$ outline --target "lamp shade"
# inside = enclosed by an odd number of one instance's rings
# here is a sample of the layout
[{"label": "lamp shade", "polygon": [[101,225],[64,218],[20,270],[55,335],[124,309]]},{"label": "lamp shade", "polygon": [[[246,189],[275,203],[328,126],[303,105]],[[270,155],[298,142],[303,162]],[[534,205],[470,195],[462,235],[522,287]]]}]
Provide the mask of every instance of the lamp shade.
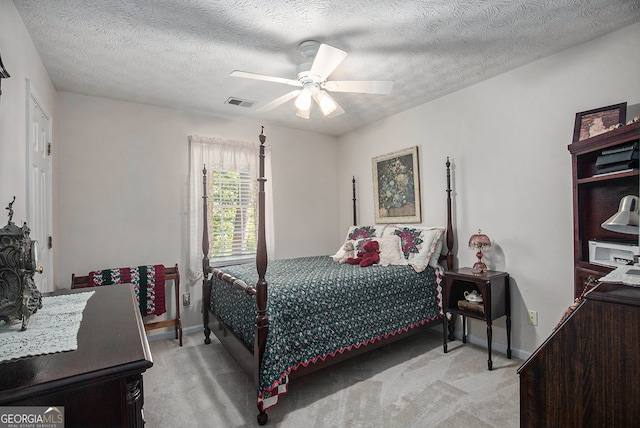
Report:
[{"label": "lamp shade", "polygon": [[310,117],[310,108],[309,108],[305,110],[296,109],[296,116],[297,116],[304,119],[309,119]]},{"label": "lamp shade", "polygon": [[311,95],[310,91],[305,88],[301,91],[296,100],[295,103],[296,108],[299,110],[305,111],[310,109],[311,103]]},{"label": "lamp shade", "polygon": [[327,116],[334,112],[336,110],[337,106],[333,99],[324,91],[319,91],[317,95],[315,93],[314,98],[319,105],[324,115]]},{"label": "lamp shade", "polygon": [[620,202],[618,211],[601,225],[604,229],[620,233],[632,234],[639,235],[639,200],[638,196],[632,195],[627,195],[622,198]]},{"label": "lamp shade", "polygon": [[471,271],[475,274],[482,274],[487,271],[488,267],[482,260],[483,255],[482,248],[491,246],[491,242],[488,236],[482,233],[480,229],[479,229],[477,234],[472,235],[469,240],[469,248],[477,250],[476,254],[477,262],[473,266]]},{"label": "lamp shade", "polygon": [[481,230],[479,229],[477,234],[472,235],[469,240],[469,247],[475,249],[480,248],[487,247],[491,246],[491,242],[489,237],[486,235],[481,233]]}]

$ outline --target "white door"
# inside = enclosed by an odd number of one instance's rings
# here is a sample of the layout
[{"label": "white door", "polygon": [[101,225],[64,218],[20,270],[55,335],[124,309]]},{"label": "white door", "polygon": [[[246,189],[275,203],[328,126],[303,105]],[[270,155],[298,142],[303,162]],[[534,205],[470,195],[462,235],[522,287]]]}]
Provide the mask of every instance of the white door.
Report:
[{"label": "white door", "polygon": [[28,133],[27,137],[28,145],[28,200],[27,207],[29,227],[31,231],[30,235],[32,240],[37,240],[38,262],[42,269],[42,273],[36,273],[33,278],[37,287],[41,292],[54,291],[53,280],[53,252],[51,246],[52,242],[51,161],[50,155],[52,126],[52,120],[46,109],[38,100],[27,83],[27,94],[29,102],[28,109]]}]

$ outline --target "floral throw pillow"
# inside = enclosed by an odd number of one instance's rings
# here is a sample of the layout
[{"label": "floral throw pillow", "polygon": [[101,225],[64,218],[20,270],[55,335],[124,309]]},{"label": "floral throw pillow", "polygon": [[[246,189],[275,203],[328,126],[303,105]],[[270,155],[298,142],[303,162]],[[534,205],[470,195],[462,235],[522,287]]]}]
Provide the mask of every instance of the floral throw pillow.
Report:
[{"label": "floral throw pillow", "polygon": [[356,240],[355,243],[355,251],[356,255],[360,252],[364,252],[364,246],[368,243],[374,239],[368,237],[366,238],[361,238]]},{"label": "floral throw pillow", "polygon": [[401,248],[405,258],[410,259],[412,255],[419,254],[423,247],[424,240],[422,238],[422,230],[418,229],[412,229],[404,227],[400,229],[396,229],[393,233],[401,238]]},{"label": "floral throw pillow", "polygon": [[[375,226],[350,226],[342,246],[340,248],[335,254],[331,256],[334,261],[339,261],[344,255],[344,244],[348,241],[357,241],[363,239],[368,239],[376,237],[381,235],[382,230]],[[356,254],[359,250],[356,246]]]},{"label": "floral throw pillow", "polygon": [[397,226],[393,229],[385,231],[385,235],[395,235],[400,237],[401,241],[401,248],[404,256],[410,265],[418,272],[423,271],[428,265],[437,248],[439,242],[440,242],[445,230],[444,228],[414,228]]},{"label": "floral throw pillow", "polygon": [[376,234],[377,230],[375,226],[352,226],[349,230],[347,236],[347,240],[354,240],[370,238],[376,237],[378,235]]}]

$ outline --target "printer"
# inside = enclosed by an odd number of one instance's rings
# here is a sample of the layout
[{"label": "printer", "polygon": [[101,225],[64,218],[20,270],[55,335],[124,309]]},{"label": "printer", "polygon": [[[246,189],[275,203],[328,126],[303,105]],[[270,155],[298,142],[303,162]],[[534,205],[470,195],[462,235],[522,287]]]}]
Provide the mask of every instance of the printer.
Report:
[{"label": "printer", "polygon": [[622,266],[634,264],[634,258],[637,259],[640,254],[640,249],[638,245],[611,242],[594,240],[589,240],[589,263],[616,268]]}]

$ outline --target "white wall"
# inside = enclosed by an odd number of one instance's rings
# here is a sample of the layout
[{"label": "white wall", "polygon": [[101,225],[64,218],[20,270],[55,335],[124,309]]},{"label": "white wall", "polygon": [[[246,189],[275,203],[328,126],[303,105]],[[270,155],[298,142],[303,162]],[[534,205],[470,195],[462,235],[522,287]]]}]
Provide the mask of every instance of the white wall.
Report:
[{"label": "white wall", "polygon": [[[180,264],[183,292],[191,292],[192,306],[183,310],[183,326],[201,325],[201,285],[188,282],[187,259],[189,240],[187,217],[189,153],[187,136],[193,134],[257,142],[261,123],[201,115],[170,109],[61,92],[58,96],[58,147],[54,153],[58,167],[55,172],[58,189],[56,248],[58,255],[56,282],[58,287],[69,288],[73,272],[84,276],[91,270],[153,263]],[[266,125],[267,143],[272,149],[275,237],[275,258],[331,253],[335,248],[334,232],[338,228],[337,191],[337,145],[336,138]]]},{"label": "white wall", "polygon": [[[495,242],[486,257],[491,268],[508,271],[512,275],[513,347],[525,353],[533,351],[548,334],[572,299],[572,250],[570,144],[576,112],[626,101],[631,105],[640,103],[640,53],[636,45],[640,37],[640,23],[352,132],[339,139],[267,125],[268,142],[273,148],[276,258],[331,253],[337,249],[351,220],[351,175],[357,176],[359,223],[373,223],[371,157],[414,145],[419,145],[424,224],[445,225],[444,161],[450,155],[453,165],[454,219],[457,229],[456,250],[460,266],[471,265],[474,257],[465,242],[480,226]],[[178,262],[186,270],[186,216],[188,157],[187,134],[199,134],[255,141],[260,124],[71,94],[57,94],[12,1],[0,1],[0,51],[11,78],[2,80],[0,104],[0,206],[6,206],[12,196],[17,195],[14,220],[19,223],[26,219],[26,93],[27,78],[54,117],[54,219],[56,286],[69,287],[71,273],[124,264]],[[200,324],[200,287],[183,281],[183,289],[192,293],[193,304],[184,317],[186,326]],[[497,320],[494,337],[498,349],[504,348],[504,320]],[[535,327],[526,324],[526,310],[538,310],[540,325]],[[480,323],[471,322],[471,334],[483,340],[485,329]]]},{"label": "white wall", "polygon": [[[475,259],[474,252],[467,248],[468,238],[480,228],[492,239],[493,245],[486,258],[491,269],[508,271],[511,276],[513,322],[512,347],[525,357],[545,339],[573,299],[573,267],[571,164],[567,145],[571,143],[575,116],[578,112],[626,101],[630,105],[640,103],[640,51],[637,46],[640,35],[640,23],[528,65],[355,131],[340,138],[340,181],[345,182],[354,173],[358,179],[360,223],[373,223],[373,204],[371,162],[372,157],[415,145],[419,146],[424,225],[446,225],[445,160],[449,155],[453,165],[454,224],[457,229],[456,251],[460,266],[471,266]],[[344,230],[351,222],[348,189],[340,188],[340,226]],[[493,339],[497,349],[506,349],[504,318],[495,322]],[[479,322],[470,322],[471,334],[486,342],[486,327]],[[539,325],[535,327],[527,324],[527,310],[539,311]]]},{"label": "white wall", "polygon": [[26,166],[27,144],[26,146],[27,79],[29,79],[31,87],[52,116],[56,116],[55,104],[56,92],[50,80],[20,16],[14,6],[13,2],[2,0],[0,4],[0,51],[3,63],[11,77],[6,79],[1,79],[0,118],[0,227],[6,225],[7,218],[5,208],[12,198],[16,196],[13,221],[20,227],[27,219]]}]

